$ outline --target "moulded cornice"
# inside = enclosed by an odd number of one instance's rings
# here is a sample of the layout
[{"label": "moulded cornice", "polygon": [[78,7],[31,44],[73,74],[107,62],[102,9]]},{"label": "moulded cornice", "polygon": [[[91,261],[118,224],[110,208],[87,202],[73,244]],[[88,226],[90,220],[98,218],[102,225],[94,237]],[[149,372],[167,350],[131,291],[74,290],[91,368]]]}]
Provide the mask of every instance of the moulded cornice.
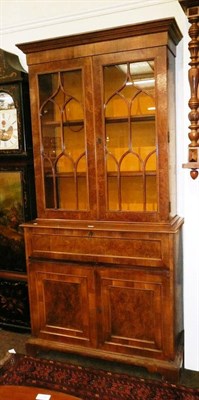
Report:
[{"label": "moulded cornice", "polygon": [[182,34],[178,27],[174,18],[168,18],[166,19],[156,20],[138,24],[128,25],[118,27],[110,29],[101,30],[80,34],[65,36],[57,38],[47,39],[38,41],[21,43],[15,45],[26,54],[28,54],[40,51],[44,51],[61,48],[74,46],[111,40],[116,40],[120,38],[126,38],[130,36],[144,35],[161,32],[168,32],[169,36],[176,45],[178,44],[182,37]]}]

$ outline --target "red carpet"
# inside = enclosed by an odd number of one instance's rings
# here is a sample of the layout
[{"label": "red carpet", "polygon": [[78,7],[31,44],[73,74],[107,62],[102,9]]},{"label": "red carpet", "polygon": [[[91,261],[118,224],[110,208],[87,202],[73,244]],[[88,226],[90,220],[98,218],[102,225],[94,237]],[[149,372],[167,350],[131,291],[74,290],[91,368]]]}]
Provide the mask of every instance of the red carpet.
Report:
[{"label": "red carpet", "polygon": [[16,385],[37,386],[43,388],[64,392],[81,398],[85,400],[159,400],[194,400],[199,399],[199,390],[191,389],[182,386],[178,386],[151,380],[146,380],[137,378],[127,375],[109,372],[92,368],[82,367],[55,361],[51,361],[22,355],[18,354],[14,354],[6,361],[0,370],[0,384],[11,385]]}]

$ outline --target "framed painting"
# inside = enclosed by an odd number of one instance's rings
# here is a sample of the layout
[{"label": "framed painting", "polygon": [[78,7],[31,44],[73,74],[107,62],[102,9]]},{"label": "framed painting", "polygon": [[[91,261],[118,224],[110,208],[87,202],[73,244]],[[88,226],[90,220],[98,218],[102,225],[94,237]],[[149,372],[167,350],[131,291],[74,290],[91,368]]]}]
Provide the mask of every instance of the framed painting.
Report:
[{"label": "framed painting", "polygon": [[9,271],[22,272],[26,272],[24,237],[21,225],[27,218],[29,211],[27,208],[28,184],[26,167],[14,168],[8,168],[4,169],[0,168],[0,256],[0,270]]}]

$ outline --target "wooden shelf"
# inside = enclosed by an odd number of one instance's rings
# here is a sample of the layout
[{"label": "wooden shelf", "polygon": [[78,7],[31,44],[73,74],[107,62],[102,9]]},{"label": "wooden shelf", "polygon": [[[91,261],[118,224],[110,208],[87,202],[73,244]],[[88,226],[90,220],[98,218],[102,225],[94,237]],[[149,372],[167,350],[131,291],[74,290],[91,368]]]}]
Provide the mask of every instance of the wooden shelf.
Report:
[{"label": "wooden shelf", "polygon": [[[143,175],[152,176],[156,176],[156,172],[155,170],[153,171],[122,171],[118,174],[122,177],[142,177]],[[117,177],[117,171],[112,171],[114,172],[109,172],[107,173],[108,177]]]},{"label": "wooden shelf", "polygon": [[[140,122],[155,121],[155,115],[136,115],[130,117],[131,122]],[[107,123],[111,123],[126,122],[129,120],[128,116],[115,116],[111,117],[106,117],[105,120]],[[84,125],[84,120],[70,120],[63,123],[63,126],[72,126],[77,125],[79,126]],[[61,125],[61,120],[60,122],[52,120],[50,121],[42,122],[42,126],[48,126],[57,127]]]},{"label": "wooden shelf", "polygon": [[[132,116],[131,115],[130,120],[132,122],[140,122],[155,121],[155,115],[135,115],[137,116]],[[106,117],[105,121],[108,123],[114,123],[127,122],[129,119],[127,116],[119,116],[115,117]]]},{"label": "wooden shelf", "polygon": [[[73,178],[75,174],[72,172],[64,173],[65,172],[61,173],[56,173],[55,176],[57,178]],[[75,175],[78,177],[86,177],[87,175],[87,173],[85,172],[79,172]],[[45,178],[51,178],[54,176],[51,174],[47,174],[46,173]]]},{"label": "wooden shelf", "polygon": [[[155,170],[153,171],[122,171],[118,174],[122,177],[142,177],[143,175],[148,176],[156,176],[156,172]],[[74,173],[73,172],[69,172],[67,173],[59,173],[55,174],[55,177],[58,178],[70,178],[74,177]],[[108,172],[107,175],[109,177],[117,177],[118,175],[117,171],[111,171],[113,172]],[[87,173],[85,172],[79,172],[75,175],[78,177],[86,177]],[[54,176],[51,174],[47,174],[46,173],[45,178],[51,178]]]},{"label": "wooden shelf", "polygon": [[[63,125],[64,127],[69,126],[77,126],[75,125],[79,126],[84,125],[84,120],[70,120],[63,123]],[[42,126],[44,126],[51,127],[49,126],[55,127],[59,127],[62,123],[61,121],[57,122],[59,121],[49,120],[51,121],[42,122]]]}]

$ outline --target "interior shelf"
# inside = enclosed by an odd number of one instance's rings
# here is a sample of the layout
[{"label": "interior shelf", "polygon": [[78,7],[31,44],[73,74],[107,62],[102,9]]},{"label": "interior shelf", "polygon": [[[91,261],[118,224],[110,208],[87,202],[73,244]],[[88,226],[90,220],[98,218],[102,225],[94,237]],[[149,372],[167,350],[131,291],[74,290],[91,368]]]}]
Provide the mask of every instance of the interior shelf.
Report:
[{"label": "interior shelf", "polygon": [[137,115],[133,116],[129,116],[131,117],[126,116],[106,117],[105,120],[107,123],[111,123],[126,122],[130,119],[131,122],[140,122],[155,121],[155,115]]},{"label": "interior shelf", "polygon": [[[69,120],[65,122],[63,122],[63,126],[74,126],[78,125],[79,126],[84,125],[84,120]],[[61,123],[62,123],[60,119],[60,121],[49,120],[51,121],[47,121],[43,122],[42,120],[42,126],[45,126],[60,127]]]},{"label": "interior shelf", "polygon": [[[140,176],[140,177],[144,175],[151,176],[156,176],[156,172],[155,170],[152,170],[148,171],[120,171],[118,174],[117,171],[111,171],[107,173],[107,176],[113,177],[117,177],[118,175],[122,176],[131,177],[136,176]],[[77,172],[76,174],[73,172],[64,172],[60,173],[55,173],[54,175],[55,177],[59,177],[63,178],[64,177],[69,178],[67,177],[72,177],[75,175],[78,177],[84,177],[88,174],[85,172]],[[54,176],[52,174],[46,174],[45,176],[46,178],[50,178]]]}]

